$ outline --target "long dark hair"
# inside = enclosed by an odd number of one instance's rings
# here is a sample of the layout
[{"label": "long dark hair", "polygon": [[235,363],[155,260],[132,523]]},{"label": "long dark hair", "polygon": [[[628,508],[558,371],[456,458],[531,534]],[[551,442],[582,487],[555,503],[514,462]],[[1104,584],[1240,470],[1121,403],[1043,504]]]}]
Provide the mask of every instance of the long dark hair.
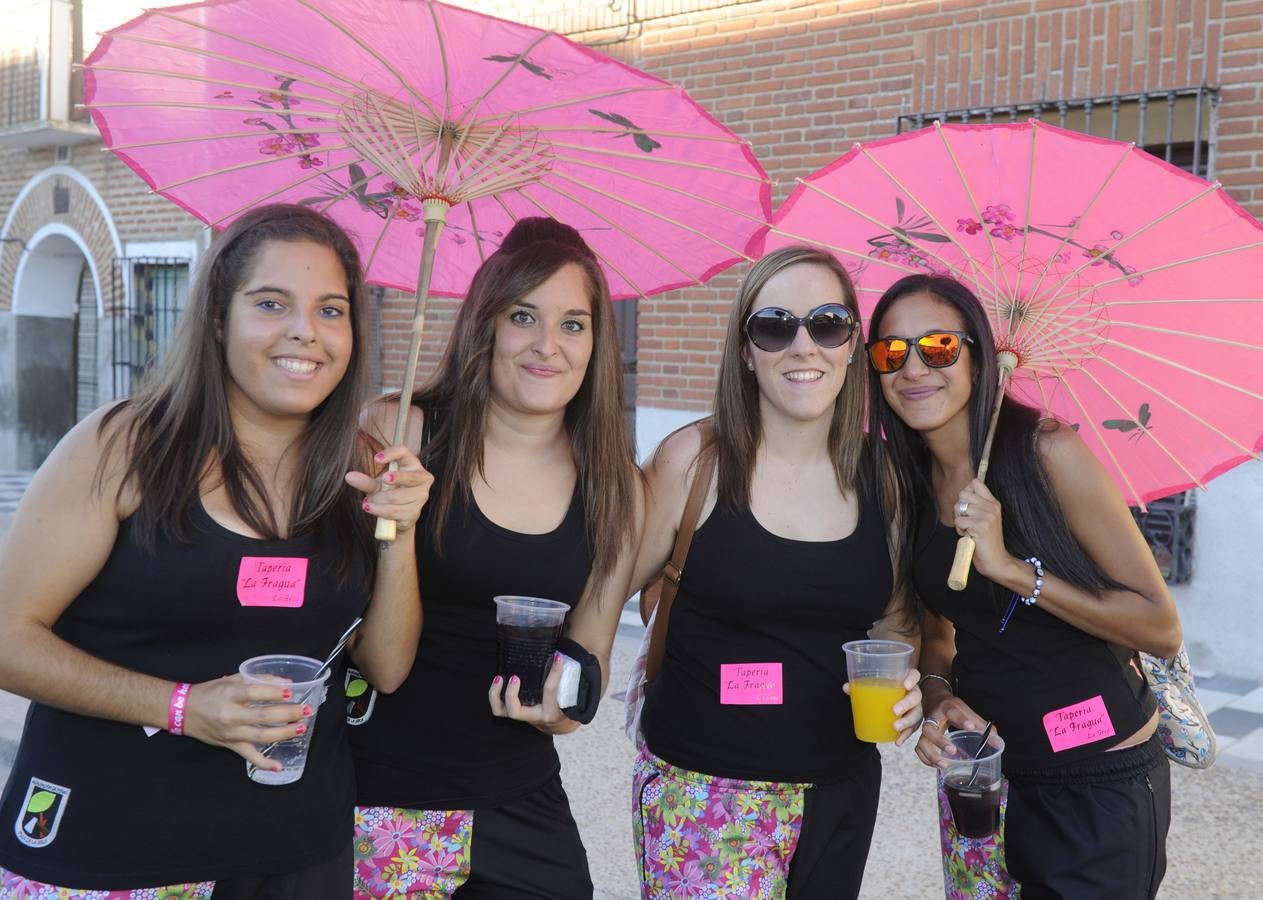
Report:
[{"label": "long dark hair", "polygon": [[[1008,551],[1019,557],[1038,556],[1050,571],[1081,588],[1094,592],[1122,586],[1110,579],[1074,538],[1045,472],[1038,450],[1038,434],[1066,426],[1043,416],[1036,409],[1006,396],[1001,407],[990,456],[987,485],[1002,506],[1004,540]],[[929,452],[920,434],[905,424],[888,405],[881,391],[880,376],[873,374],[869,390],[869,432],[885,439],[870,441],[877,471],[886,471],[895,483],[895,499],[881,498],[886,513],[897,525],[896,571],[900,584],[909,587],[917,535],[931,516],[937,521],[937,505],[931,481]],[[967,345],[973,380],[969,404],[970,468],[977,470],[998,388],[999,369],[991,324],[983,306],[970,289],[953,278],[913,274],[896,282],[882,295],[869,320],[869,339],[881,338],[883,317],[903,297],[923,292],[960,314],[974,343]]]},{"label": "long dark hair", "polygon": [[[745,335],[744,324],[765,285],[775,275],[794,265],[816,265],[828,269],[837,279],[842,289],[843,301],[857,324],[861,321],[855,290],[847,271],[832,254],[814,247],[794,245],[771,252],[754,264],[738,290],[729,317],[724,350],[720,364],[714,404],[713,424],[715,440],[701,451],[718,454],[718,502],[735,511],[747,507],[757,451],[762,435],[758,382],[745,363],[746,354],[754,351]],[[828,446],[840,490],[855,490],[865,497],[871,486],[864,460],[863,442],[864,395],[867,372],[862,353],[856,353],[848,365],[845,381],[835,401],[828,436]]]},{"label": "long dark hair", "polygon": [[491,365],[497,320],[511,307],[567,264],[577,265],[584,274],[592,313],[593,351],[580,388],[565,410],[564,421],[585,505],[585,525],[594,560],[588,595],[607,578],[632,531],[635,464],[624,418],[622,362],[607,282],[593,252],[575,229],[550,218],[532,217],[517,221],[499,248],[481,265],[460,308],[440,366],[427,383],[413,393],[413,401],[430,420],[430,438],[422,453],[427,465],[441,465],[443,472],[433,504],[431,538],[437,552],[442,552],[442,531],[457,494],[470,503],[474,473],[482,473],[485,418],[491,395]]},{"label": "long dark hair", "polygon": [[330,395],[313,412],[303,434],[288,517],[288,534],[305,534],[324,516],[331,515],[343,573],[360,547],[372,545],[368,521],[344,478],[347,471],[364,466],[366,454],[357,425],[365,382],[362,316],[365,296],[358,252],[348,235],[328,217],[302,206],[278,204],[257,208],[236,220],[215,241],[200,261],[168,353],[153,375],[134,396],[116,405],[101,419],[101,434],[116,417],[124,426],[108,433],[102,465],[120,438],[125,441],[127,464],[119,492],[131,485],[140,491],[140,504],[133,518],[133,533],[139,545],[152,550],[160,533],[188,540],[190,507],[199,495],[207,465],[217,465],[233,509],[257,533],[270,540],[282,537],[276,514],[267,501],[266,480],[245,455],[232,426],[226,388],[228,376],[223,338],[231,298],[246,280],[264,245],[272,241],[313,242],[334,251],[345,273],[353,333],[352,350],[346,373]]}]

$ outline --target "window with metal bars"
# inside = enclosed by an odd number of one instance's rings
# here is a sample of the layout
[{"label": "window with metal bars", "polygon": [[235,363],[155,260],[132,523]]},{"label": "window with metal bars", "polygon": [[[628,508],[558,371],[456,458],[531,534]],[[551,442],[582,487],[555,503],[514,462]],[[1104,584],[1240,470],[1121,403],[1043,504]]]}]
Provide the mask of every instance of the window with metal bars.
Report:
[{"label": "window with metal bars", "polygon": [[190,265],[188,259],[134,258],[121,258],[114,261],[113,274],[116,296],[127,295],[126,309],[115,327],[113,338],[113,397],[118,398],[132,395],[162,358],[168,349],[188,292]]},{"label": "window with metal bars", "polygon": [[1034,118],[1065,128],[1115,140],[1133,141],[1140,147],[1171,164],[1205,178],[1214,180],[1215,133],[1219,94],[1216,88],[1201,86],[1143,93],[1122,94],[1054,101],[1035,101],[1027,103],[921,112],[898,116],[897,133],[920,128],[937,120],[956,123],[1013,122]]}]

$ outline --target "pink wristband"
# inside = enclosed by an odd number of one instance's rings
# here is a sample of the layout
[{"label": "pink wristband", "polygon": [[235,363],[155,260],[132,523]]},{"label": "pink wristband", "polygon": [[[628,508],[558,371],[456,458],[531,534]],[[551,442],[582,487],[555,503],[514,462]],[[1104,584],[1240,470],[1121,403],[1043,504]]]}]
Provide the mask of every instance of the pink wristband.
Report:
[{"label": "pink wristband", "polygon": [[183,735],[184,729],[187,697],[191,687],[190,683],[177,683],[172,691],[168,715],[168,725],[167,730],[173,735]]}]

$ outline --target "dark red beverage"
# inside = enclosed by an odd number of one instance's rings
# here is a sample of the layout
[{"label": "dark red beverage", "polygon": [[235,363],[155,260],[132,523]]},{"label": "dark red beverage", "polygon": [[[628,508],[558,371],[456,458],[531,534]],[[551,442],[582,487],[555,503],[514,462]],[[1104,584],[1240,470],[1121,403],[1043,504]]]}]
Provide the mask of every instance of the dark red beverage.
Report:
[{"label": "dark red beverage", "polygon": [[977,783],[969,784],[970,776],[966,773],[949,775],[945,780],[945,786],[956,829],[961,836],[972,838],[988,838],[999,829],[1000,781],[985,785]]},{"label": "dark red beverage", "polygon": [[510,676],[517,675],[521,682],[519,692],[520,702],[526,706],[538,705],[542,701],[543,683],[547,676],[562,628],[562,622],[555,625],[517,625],[497,622],[497,673],[507,682]]}]

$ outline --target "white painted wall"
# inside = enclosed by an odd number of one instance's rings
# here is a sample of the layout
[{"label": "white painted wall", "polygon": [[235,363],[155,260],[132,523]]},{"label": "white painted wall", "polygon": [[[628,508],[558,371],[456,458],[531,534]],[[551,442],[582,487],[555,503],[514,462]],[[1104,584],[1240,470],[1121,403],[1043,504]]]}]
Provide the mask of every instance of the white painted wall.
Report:
[{"label": "white painted wall", "polygon": [[1240,465],[1209,484],[1206,491],[1199,493],[1194,536],[1193,576],[1189,584],[1172,587],[1183,623],[1185,639],[1196,673],[1213,672],[1263,680],[1263,589],[1263,477],[1263,461],[1254,460]]},{"label": "white painted wall", "polygon": [[14,470],[17,465],[17,380],[14,316],[8,312],[0,312],[0,471]]},{"label": "white painted wall", "polygon": [[[12,310],[13,314],[61,318],[73,318],[77,313],[80,274],[86,258],[91,266],[91,257],[84,242],[74,231],[54,222],[40,229],[30,241],[30,247],[20,259],[15,277]],[[99,283],[92,265],[93,278],[100,296]]]},{"label": "white painted wall", "polygon": [[705,411],[687,411],[646,407],[636,407],[636,448],[639,461],[642,465],[646,463],[663,438],[678,428],[707,415]]}]

